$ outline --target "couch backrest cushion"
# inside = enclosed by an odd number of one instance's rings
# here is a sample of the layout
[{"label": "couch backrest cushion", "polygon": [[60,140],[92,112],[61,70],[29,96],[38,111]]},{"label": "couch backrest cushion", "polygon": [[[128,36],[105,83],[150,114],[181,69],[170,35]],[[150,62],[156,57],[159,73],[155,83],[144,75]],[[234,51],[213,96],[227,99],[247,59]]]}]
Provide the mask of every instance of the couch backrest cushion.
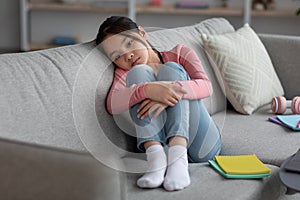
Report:
[{"label": "couch backrest cushion", "polygon": [[285,97],[291,100],[296,96],[300,96],[300,89],[299,68],[300,58],[299,54],[300,50],[300,36],[277,35],[263,34],[259,34],[261,40],[266,48],[271,59],[274,67],[284,89]]},{"label": "couch backrest cushion", "polygon": [[77,72],[83,60],[93,47],[93,44],[78,45],[24,53],[8,54],[0,55],[0,111],[0,137],[11,140],[53,147],[60,147],[70,149],[83,150],[85,149],[78,136],[73,122],[72,103],[72,91]]}]

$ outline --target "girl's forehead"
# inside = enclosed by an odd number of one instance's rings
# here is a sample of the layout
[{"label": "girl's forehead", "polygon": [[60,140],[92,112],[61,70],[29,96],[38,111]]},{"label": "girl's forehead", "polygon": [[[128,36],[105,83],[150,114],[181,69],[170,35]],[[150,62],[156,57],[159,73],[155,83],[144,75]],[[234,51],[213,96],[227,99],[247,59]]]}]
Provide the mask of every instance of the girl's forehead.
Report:
[{"label": "girl's forehead", "polygon": [[126,39],[126,36],[121,34],[111,34],[109,35],[108,35],[102,43],[105,45],[113,43],[117,43],[122,41],[122,40]]},{"label": "girl's forehead", "polygon": [[118,49],[123,46],[128,39],[137,38],[141,39],[141,37],[138,33],[129,31],[131,32],[122,33],[118,34],[111,34],[107,35],[105,39],[101,44],[104,49],[104,50],[108,51],[112,51]]},{"label": "girl's forehead", "polygon": [[138,37],[139,35],[138,33],[131,31],[126,31],[116,34],[109,34],[106,36],[104,41],[112,42],[112,41],[116,40],[116,41],[129,37]]},{"label": "girl's forehead", "polygon": [[124,40],[126,40],[126,36],[118,34],[114,35],[110,35],[105,38],[105,39],[101,44],[103,48],[107,51],[112,51],[114,49],[118,49],[121,45]]},{"label": "girl's forehead", "polygon": [[[125,33],[127,34],[120,33],[122,34],[109,34],[102,43],[102,45],[107,46],[118,45],[122,45],[127,38],[132,38],[134,34],[135,33],[129,33],[131,34]],[[135,35],[134,37],[136,37]]]}]

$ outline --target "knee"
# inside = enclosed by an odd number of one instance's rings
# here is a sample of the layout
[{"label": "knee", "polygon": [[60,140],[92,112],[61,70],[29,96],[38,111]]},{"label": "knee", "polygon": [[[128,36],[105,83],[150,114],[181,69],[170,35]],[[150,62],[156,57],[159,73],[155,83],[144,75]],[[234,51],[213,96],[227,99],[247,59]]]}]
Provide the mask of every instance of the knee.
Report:
[{"label": "knee", "polygon": [[126,84],[127,86],[131,86],[133,84],[137,84],[142,82],[146,82],[153,81],[154,77],[154,73],[153,69],[149,66],[144,64],[134,66],[127,74],[126,79]]},{"label": "knee", "polygon": [[135,73],[133,74],[138,73],[140,73],[149,72],[147,71],[151,72],[153,71],[151,67],[145,64],[138,64],[140,65],[135,65],[134,67],[129,70],[128,74]]},{"label": "knee", "polygon": [[160,68],[157,75],[159,80],[166,81],[184,80],[188,80],[189,78],[188,74],[187,73],[183,67],[179,64],[175,62],[167,62]]},{"label": "knee", "polygon": [[170,62],[163,63],[165,64],[163,65],[170,67],[174,69],[183,69],[183,67],[179,64],[175,62],[170,61]]}]

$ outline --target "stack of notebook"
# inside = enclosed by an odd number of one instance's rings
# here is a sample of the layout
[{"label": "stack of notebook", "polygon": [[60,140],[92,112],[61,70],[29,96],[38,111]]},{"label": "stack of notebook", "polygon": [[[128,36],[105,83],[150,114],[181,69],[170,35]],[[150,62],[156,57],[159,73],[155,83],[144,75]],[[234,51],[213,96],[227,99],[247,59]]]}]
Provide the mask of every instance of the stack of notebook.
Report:
[{"label": "stack of notebook", "polygon": [[250,154],[252,155],[247,155],[225,156],[215,156],[215,160],[209,160],[210,165],[217,171],[222,175],[227,178],[242,178],[246,179],[255,178],[261,178],[270,176],[270,174],[271,170],[263,163],[259,160],[255,154]]}]

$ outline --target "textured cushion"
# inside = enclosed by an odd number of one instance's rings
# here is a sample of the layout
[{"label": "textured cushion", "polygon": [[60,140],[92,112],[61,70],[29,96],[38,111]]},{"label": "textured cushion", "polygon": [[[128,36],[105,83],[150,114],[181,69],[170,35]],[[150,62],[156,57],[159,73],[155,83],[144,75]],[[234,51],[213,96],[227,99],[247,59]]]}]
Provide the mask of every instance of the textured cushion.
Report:
[{"label": "textured cushion", "polygon": [[221,35],[203,35],[202,38],[205,44],[205,48],[211,59],[211,61],[220,84],[224,86],[225,93],[228,99],[236,110],[244,114],[252,114],[257,108],[270,102],[273,96],[283,95],[283,89],[267,52],[265,48],[256,34],[247,23],[246,25],[235,32]]},{"label": "textured cushion", "polygon": [[[87,43],[25,53],[9,54],[0,55],[0,108],[1,112],[0,117],[0,137],[6,139],[58,148],[80,151],[93,151],[91,147],[105,147],[98,142],[104,136],[121,148],[127,148],[127,138],[117,126],[111,116],[106,112],[105,105],[105,99],[113,78],[113,67],[105,65],[104,61],[96,47],[94,42]],[[95,141],[93,133],[99,136]],[[106,142],[102,139],[102,143]]]},{"label": "textured cushion", "polygon": [[91,43],[87,44],[83,44],[39,51],[25,53],[7,54],[0,55],[0,92],[0,137],[6,139],[54,147],[86,151],[79,138],[74,124],[72,112],[72,94],[73,84],[76,79],[76,74],[83,60],[93,47]]}]

